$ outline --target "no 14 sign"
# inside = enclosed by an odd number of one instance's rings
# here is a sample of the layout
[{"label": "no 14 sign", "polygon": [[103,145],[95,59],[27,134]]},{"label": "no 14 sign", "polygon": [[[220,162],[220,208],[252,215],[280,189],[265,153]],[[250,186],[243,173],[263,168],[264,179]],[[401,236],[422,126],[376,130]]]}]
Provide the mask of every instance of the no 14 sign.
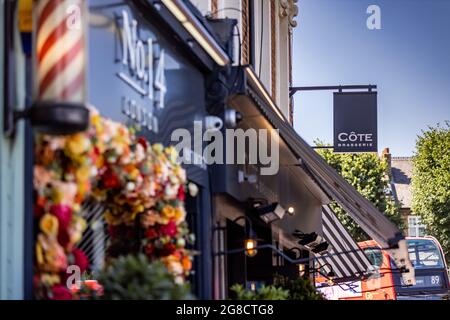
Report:
[{"label": "no 14 sign", "polygon": [[[164,108],[164,100],[167,90],[165,80],[165,51],[161,49],[158,58],[154,58],[154,52],[153,39],[149,38],[144,41],[137,37],[137,20],[130,21],[128,14],[124,9],[122,13],[123,26],[121,31],[122,33],[122,65],[128,66],[129,74],[119,71],[118,76],[140,94],[154,102],[157,107]],[[154,72],[154,63],[157,59],[156,68]]]}]

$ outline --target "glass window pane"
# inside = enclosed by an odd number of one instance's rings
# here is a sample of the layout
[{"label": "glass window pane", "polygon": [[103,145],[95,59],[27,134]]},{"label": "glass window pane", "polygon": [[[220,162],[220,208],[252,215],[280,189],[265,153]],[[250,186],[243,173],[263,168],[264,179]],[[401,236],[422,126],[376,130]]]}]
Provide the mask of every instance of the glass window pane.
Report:
[{"label": "glass window pane", "polygon": [[407,240],[408,244],[408,250],[410,259],[412,263],[416,269],[435,268],[442,268],[444,266],[440,250],[435,243],[431,240],[419,239],[421,240]]},{"label": "glass window pane", "polygon": [[378,248],[368,248],[363,250],[366,256],[373,266],[380,268],[383,262],[383,258],[382,251]]}]

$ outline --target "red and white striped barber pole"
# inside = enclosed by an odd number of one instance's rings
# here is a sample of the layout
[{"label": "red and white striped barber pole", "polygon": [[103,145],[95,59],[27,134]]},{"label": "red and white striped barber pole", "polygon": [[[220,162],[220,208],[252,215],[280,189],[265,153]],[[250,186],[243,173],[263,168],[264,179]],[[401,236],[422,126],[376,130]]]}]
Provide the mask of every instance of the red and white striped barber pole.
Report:
[{"label": "red and white striped barber pole", "polygon": [[87,47],[88,21],[87,0],[33,0],[33,41],[34,67],[33,71],[34,83],[33,87],[34,99],[33,107],[29,109],[28,115],[34,128],[45,133],[58,135],[63,134],[70,134],[85,130],[89,124],[89,112],[86,107],[87,99],[86,73],[87,63]]},{"label": "red and white striped barber pole", "polygon": [[34,52],[35,56],[34,75],[34,90],[35,100],[41,103],[49,102],[53,103],[58,102],[79,104],[84,105],[87,97],[86,88],[86,74],[87,58],[86,37],[88,32],[87,27],[87,5],[85,0],[34,0]]}]

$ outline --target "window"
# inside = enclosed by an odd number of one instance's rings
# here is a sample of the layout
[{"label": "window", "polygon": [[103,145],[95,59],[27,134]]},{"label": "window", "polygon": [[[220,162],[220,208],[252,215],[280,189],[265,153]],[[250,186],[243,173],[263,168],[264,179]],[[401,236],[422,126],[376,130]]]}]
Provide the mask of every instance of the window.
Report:
[{"label": "window", "polygon": [[408,246],[408,250],[410,259],[415,269],[436,268],[443,268],[444,266],[443,261],[440,250],[435,243],[431,240],[420,239],[418,240],[407,240]]},{"label": "window", "polygon": [[415,215],[412,215],[408,216],[408,235],[412,237],[421,237],[425,235],[425,227],[426,226],[421,223],[421,217]]},{"label": "window", "polygon": [[383,262],[383,255],[381,249],[375,247],[372,247],[364,249],[364,252],[365,254],[372,266],[376,267],[378,269],[380,268]]}]

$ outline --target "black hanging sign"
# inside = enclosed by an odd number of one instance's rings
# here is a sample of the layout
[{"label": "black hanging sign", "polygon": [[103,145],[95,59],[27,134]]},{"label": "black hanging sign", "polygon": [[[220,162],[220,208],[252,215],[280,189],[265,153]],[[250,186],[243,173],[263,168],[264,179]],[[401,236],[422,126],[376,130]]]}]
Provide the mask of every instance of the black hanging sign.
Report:
[{"label": "black hanging sign", "polygon": [[334,95],[334,151],[346,153],[371,152],[377,152],[377,92],[336,92]]}]

